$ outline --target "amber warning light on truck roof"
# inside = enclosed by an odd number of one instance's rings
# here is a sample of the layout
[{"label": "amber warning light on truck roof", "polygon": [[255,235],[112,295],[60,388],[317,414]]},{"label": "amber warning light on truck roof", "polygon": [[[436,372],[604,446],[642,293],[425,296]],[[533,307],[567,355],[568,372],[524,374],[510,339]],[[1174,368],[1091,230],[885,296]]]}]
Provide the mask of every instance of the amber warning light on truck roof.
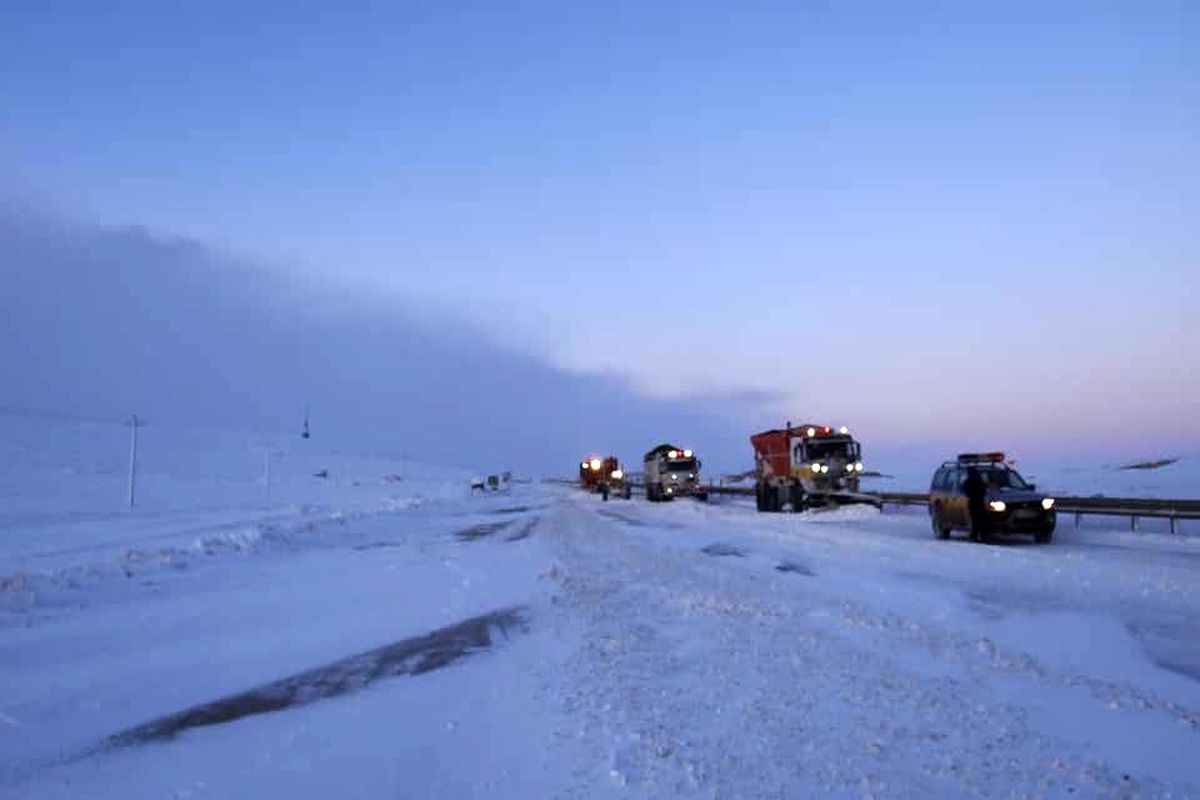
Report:
[{"label": "amber warning light on truck roof", "polygon": [[[803,435],[807,437],[825,436],[833,434],[834,430],[831,426],[808,426],[802,429]],[[849,429],[846,425],[838,429],[838,433],[845,435],[849,435]]]}]

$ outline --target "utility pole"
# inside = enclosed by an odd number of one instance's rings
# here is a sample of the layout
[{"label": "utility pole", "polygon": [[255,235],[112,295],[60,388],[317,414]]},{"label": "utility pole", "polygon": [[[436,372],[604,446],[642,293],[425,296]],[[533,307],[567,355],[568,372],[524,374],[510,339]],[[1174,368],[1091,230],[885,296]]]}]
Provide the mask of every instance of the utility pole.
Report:
[{"label": "utility pole", "polygon": [[140,424],[137,415],[134,415],[128,424],[131,429],[128,486],[128,504],[131,509],[135,504],[135,491],[137,456],[137,432]]}]

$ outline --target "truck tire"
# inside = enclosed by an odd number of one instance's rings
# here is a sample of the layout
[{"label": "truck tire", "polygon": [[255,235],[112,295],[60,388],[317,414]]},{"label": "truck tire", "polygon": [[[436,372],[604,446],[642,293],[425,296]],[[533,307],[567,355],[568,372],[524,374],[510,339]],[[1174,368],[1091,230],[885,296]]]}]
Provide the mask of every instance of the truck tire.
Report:
[{"label": "truck tire", "polygon": [[756,484],[756,510],[761,513],[766,511],[765,495],[763,483],[760,482]]},{"label": "truck tire", "polygon": [[806,494],[803,486],[799,482],[791,484],[788,488],[789,500],[793,512],[803,512],[807,506]]}]

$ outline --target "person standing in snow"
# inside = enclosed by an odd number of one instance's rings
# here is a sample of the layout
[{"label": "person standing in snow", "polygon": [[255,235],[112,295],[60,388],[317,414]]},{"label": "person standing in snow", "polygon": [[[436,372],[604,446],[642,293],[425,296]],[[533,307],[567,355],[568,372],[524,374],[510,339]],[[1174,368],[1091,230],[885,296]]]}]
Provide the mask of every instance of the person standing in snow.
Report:
[{"label": "person standing in snow", "polygon": [[986,484],[976,467],[969,467],[963,485],[963,492],[967,499],[968,510],[970,525],[970,539],[977,541],[987,541],[987,522],[985,502],[986,496]]}]

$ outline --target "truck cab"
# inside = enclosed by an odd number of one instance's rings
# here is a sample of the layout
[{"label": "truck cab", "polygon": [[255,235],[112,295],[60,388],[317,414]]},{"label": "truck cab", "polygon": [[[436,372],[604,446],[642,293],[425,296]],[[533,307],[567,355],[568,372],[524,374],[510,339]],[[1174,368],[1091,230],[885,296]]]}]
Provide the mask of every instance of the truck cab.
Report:
[{"label": "truck cab", "polygon": [[591,456],[580,462],[580,486],[588,492],[600,492],[606,501],[611,493],[627,498],[631,497],[631,488],[624,470],[616,456],[611,455],[607,457]]},{"label": "truck cab", "polygon": [[773,429],[753,435],[751,441],[755,454],[756,495],[758,510],[763,511],[780,511],[790,505],[793,511],[799,511],[811,505],[822,505],[831,502],[870,502],[859,494],[860,477],[864,469],[860,444],[851,435],[847,427],[835,428],[829,425],[807,424],[793,426],[790,422],[782,429]]},{"label": "truck cab", "polygon": [[668,501],[678,496],[692,496],[705,502],[708,497],[708,491],[701,483],[700,471],[701,463],[692,450],[678,447],[670,444],[662,444],[648,451],[644,458],[644,476],[646,496],[651,502]]}]

